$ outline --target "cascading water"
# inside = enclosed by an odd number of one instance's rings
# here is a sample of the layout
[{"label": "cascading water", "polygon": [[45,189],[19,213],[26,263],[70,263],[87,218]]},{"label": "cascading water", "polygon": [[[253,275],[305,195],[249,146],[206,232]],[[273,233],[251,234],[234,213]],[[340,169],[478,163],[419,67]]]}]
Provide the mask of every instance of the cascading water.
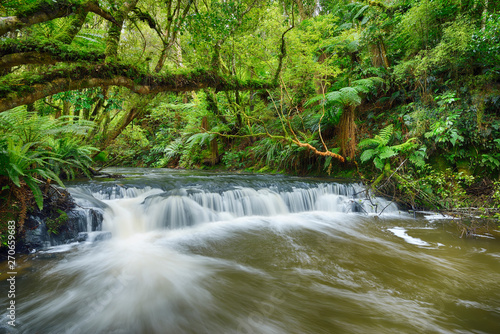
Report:
[{"label": "cascading water", "polygon": [[15,328],[5,326],[4,331],[11,333],[493,333],[500,327],[500,290],[498,284],[500,269],[500,247],[493,235],[467,241],[459,239],[451,224],[429,222],[400,212],[394,204],[382,198],[367,198],[359,185],[273,176],[258,176],[200,173],[164,170],[120,170],[128,173],[128,178],[115,183],[97,181],[71,186],[70,191],[78,203],[82,218],[81,229],[88,234],[78,242],[41,251],[26,258],[19,273],[17,304],[18,323]]},{"label": "cascading water", "polygon": [[[147,187],[142,189],[133,188],[113,187],[93,193],[94,200],[102,200],[100,207],[107,207],[109,211],[105,215],[105,227],[119,234],[121,229],[130,231],[131,226],[127,226],[125,216],[131,217],[139,232],[164,228],[177,229],[202,223],[233,219],[238,217],[251,216],[272,216],[311,211],[376,213],[385,209],[385,213],[398,212],[397,205],[381,198],[357,198],[358,193],[364,193],[359,185],[333,183],[329,184],[319,184],[308,184],[306,188],[288,187],[288,190],[273,189],[269,187],[258,189],[236,186],[229,190],[221,190],[217,192],[204,190],[198,186],[164,191],[158,188]],[[84,201],[88,202],[88,198],[84,197]]]}]

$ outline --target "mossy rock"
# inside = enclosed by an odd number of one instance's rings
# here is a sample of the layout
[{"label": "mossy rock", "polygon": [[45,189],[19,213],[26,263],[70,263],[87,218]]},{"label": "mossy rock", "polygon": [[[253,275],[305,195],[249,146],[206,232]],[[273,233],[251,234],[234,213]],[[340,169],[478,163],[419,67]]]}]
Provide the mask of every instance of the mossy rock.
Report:
[{"label": "mossy rock", "polygon": [[459,161],[456,163],[457,169],[457,170],[459,173],[463,173],[464,175],[471,176],[472,174],[472,172],[470,168],[470,163],[471,162],[462,160],[463,161]]},{"label": "mossy rock", "polygon": [[446,172],[447,169],[453,168],[453,166],[442,156],[435,156],[435,155],[430,157],[429,162],[433,169],[440,172]]}]

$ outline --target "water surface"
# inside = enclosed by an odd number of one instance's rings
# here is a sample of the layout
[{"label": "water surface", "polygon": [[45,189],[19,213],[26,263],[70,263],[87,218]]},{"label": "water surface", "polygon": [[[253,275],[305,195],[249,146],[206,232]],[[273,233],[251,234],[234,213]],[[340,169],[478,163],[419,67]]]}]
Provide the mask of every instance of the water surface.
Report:
[{"label": "water surface", "polygon": [[[38,252],[22,259],[19,264],[24,267],[17,279],[17,326],[13,333],[500,333],[500,245],[494,235],[472,239],[461,239],[455,223],[443,220],[415,219],[383,199],[365,200],[360,185],[336,183],[323,179],[308,179],[279,176],[240,175],[162,170],[133,169],[117,171],[127,174],[127,178],[114,181],[96,181],[74,184],[70,189],[82,207],[101,211],[104,216],[101,231],[90,231],[87,241],[60,246]],[[98,238],[104,231],[111,232],[112,239]]]}]

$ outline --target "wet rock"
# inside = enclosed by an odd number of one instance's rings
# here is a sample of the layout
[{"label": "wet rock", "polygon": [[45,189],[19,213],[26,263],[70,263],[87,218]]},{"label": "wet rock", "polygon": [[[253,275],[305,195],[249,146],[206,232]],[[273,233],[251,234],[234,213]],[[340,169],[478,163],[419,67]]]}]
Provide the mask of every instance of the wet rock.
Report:
[{"label": "wet rock", "polygon": [[78,234],[78,235],[76,239],[77,242],[83,242],[88,240],[88,233],[86,232],[81,232],[79,233]]},{"label": "wet rock", "polygon": [[107,240],[111,239],[112,235],[111,232],[103,232],[96,235],[93,240],[94,242],[98,242]]}]

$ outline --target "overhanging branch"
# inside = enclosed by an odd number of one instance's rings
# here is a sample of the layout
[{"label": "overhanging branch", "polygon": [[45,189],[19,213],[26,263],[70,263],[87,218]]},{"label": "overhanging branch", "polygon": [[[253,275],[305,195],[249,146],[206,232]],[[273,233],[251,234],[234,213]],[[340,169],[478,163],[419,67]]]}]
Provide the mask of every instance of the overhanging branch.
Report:
[{"label": "overhanging branch", "polygon": [[212,87],[217,91],[240,90],[255,90],[273,88],[275,84],[257,80],[243,81],[233,78],[224,78],[210,71],[199,70],[184,74],[175,74],[155,75],[141,71],[131,66],[113,63],[88,66],[76,66],[51,70],[43,74],[36,74],[18,79],[9,78],[0,83],[0,112],[22,105],[29,104],[48,96],[65,91],[79,90],[87,88],[117,86],[125,87],[138,94],[144,95],[170,91],[174,92],[193,91]]},{"label": "overhanging branch", "polygon": [[83,61],[95,62],[104,59],[104,53],[97,50],[80,50],[72,47],[61,42],[41,42],[37,40],[29,40],[19,41],[12,39],[6,39],[0,42],[0,68],[10,68],[14,66],[29,64],[53,64],[60,61],[68,62]]}]

